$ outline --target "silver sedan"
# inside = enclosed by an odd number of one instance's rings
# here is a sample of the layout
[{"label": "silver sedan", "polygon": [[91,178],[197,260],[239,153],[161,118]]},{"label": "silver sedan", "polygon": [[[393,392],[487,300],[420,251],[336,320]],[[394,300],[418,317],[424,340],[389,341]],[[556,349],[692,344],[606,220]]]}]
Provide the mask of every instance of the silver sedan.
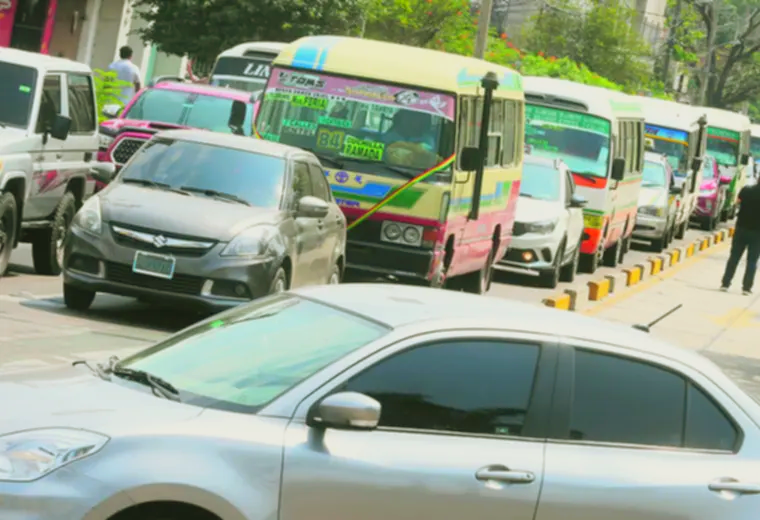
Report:
[{"label": "silver sedan", "polygon": [[0,518],[18,520],[379,520],[460,519],[497,520],[757,520],[760,502],[760,407],[705,358],[660,343],[645,333],[569,313],[507,301],[439,290],[376,284],[350,284],[305,289],[272,296],[213,317],[127,359],[4,379],[0,384]]}]

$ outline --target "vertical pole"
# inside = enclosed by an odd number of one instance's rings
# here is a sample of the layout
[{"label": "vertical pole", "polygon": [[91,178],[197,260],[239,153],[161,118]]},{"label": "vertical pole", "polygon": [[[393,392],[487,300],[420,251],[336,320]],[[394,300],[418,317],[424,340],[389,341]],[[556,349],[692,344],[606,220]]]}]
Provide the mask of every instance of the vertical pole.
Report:
[{"label": "vertical pole", "polygon": [[472,199],[469,217],[470,220],[477,220],[479,216],[480,201],[482,192],[482,187],[484,172],[485,161],[488,151],[488,132],[489,128],[491,107],[493,96],[493,91],[498,87],[499,83],[496,73],[489,72],[481,79],[481,85],[484,89],[484,93],[479,142],[479,157],[475,175]]},{"label": "vertical pole", "polygon": [[486,51],[491,15],[493,4],[493,0],[482,0],[481,4],[480,13],[478,20],[478,31],[476,35],[474,55],[475,58],[483,59]]},{"label": "vertical pole", "polygon": [[680,22],[681,2],[683,0],[676,0],[676,3],[674,7],[673,18],[671,22],[671,28],[669,32],[669,37],[667,43],[663,67],[663,82],[666,92],[672,91],[672,83],[670,80],[670,63],[673,52],[674,52],[676,31],[678,30]]},{"label": "vertical pole", "polygon": [[707,102],[708,84],[711,78],[712,61],[714,50],[715,34],[717,30],[717,17],[718,9],[716,4],[718,0],[714,0],[712,4],[709,6],[710,12],[710,26],[707,44],[707,54],[705,58],[705,62],[698,103],[706,106]]}]

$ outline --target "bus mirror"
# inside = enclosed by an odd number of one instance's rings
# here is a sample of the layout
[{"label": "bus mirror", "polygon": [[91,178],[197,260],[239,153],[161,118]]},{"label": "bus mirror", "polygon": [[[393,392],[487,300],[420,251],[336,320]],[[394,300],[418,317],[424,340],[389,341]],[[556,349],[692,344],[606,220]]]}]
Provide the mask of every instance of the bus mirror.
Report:
[{"label": "bus mirror", "polygon": [[247,107],[245,103],[235,99],[232,104],[231,110],[228,122],[228,126],[234,134],[243,135],[243,125],[246,117]]},{"label": "bus mirror", "polygon": [[621,181],[624,179],[625,170],[626,162],[624,158],[619,157],[614,159],[612,165],[611,176],[612,180]]},{"label": "bus mirror", "polygon": [[457,171],[455,174],[455,183],[458,184],[465,184],[469,183],[471,177],[471,173],[468,171]]},{"label": "bus mirror", "polygon": [[749,158],[750,158],[749,154],[742,154],[740,163],[741,163],[742,166],[745,166],[749,164]]},{"label": "bus mirror", "polygon": [[692,159],[691,166],[692,171],[697,172],[702,168],[702,159],[700,158],[696,158],[696,157]]},{"label": "bus mirror", "polygon": [[463,171],[474,171],[478,168],[481,157],[480,150],[476,147],[464,147],[460,155],[460,166]]}]

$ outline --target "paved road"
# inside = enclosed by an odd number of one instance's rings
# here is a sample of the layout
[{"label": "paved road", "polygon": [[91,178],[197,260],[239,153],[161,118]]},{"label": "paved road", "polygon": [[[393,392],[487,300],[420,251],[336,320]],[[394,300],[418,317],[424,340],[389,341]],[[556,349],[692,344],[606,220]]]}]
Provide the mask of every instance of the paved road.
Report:
[{"label": "paved road", "polygon": [[[29,246],[24,245],[14,252],[12,268],[8,276],[0,279],[0,372],[22,370],[84,358],[101,359],[112,354],[122,356],[193,323],[199,316],[176,311],[171,308],[144,304],[132,299],[108,295],[98,295],[90,312],[81,314],[68,311],[62,303],[60,278],[40,276],[33,273]],[[553,290],[538,288],[531,278],[499,274],[491,290],[493,296],[508,297],[539,304],[544,297],[560,292],[565,285]],[[632,265],[645,260],[652,252],[643,248],[632,251],[626,258],[625,265]],[[592,277],[582,274],[572,286],[581,287]],[[701,235],[700,231],[690,230],[686,240],[692,240]],[[596,274],[595,279],[613,271],[602,267]]]}]

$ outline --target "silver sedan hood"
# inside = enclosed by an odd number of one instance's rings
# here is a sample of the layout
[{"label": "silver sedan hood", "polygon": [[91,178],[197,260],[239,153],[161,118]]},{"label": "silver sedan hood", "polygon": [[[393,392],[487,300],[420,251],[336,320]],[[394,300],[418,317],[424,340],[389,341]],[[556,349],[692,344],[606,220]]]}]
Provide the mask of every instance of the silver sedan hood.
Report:
[{"label": "silver sedan hood", "polygon": [[3,404],[0,420],[0,435],[22,430],[49,427],[64,427],[88,429],[108,435],[139,430],[148,424],[154,431],[157,425],[174,423],[191,419],[203,412],[202,408],[183,404],[156,397],[151,393],[128,387],[120,382],[109,382],[101,379],[84,366],[51,369],[12,375],[4,374],[0,383],[0,400]]}]

